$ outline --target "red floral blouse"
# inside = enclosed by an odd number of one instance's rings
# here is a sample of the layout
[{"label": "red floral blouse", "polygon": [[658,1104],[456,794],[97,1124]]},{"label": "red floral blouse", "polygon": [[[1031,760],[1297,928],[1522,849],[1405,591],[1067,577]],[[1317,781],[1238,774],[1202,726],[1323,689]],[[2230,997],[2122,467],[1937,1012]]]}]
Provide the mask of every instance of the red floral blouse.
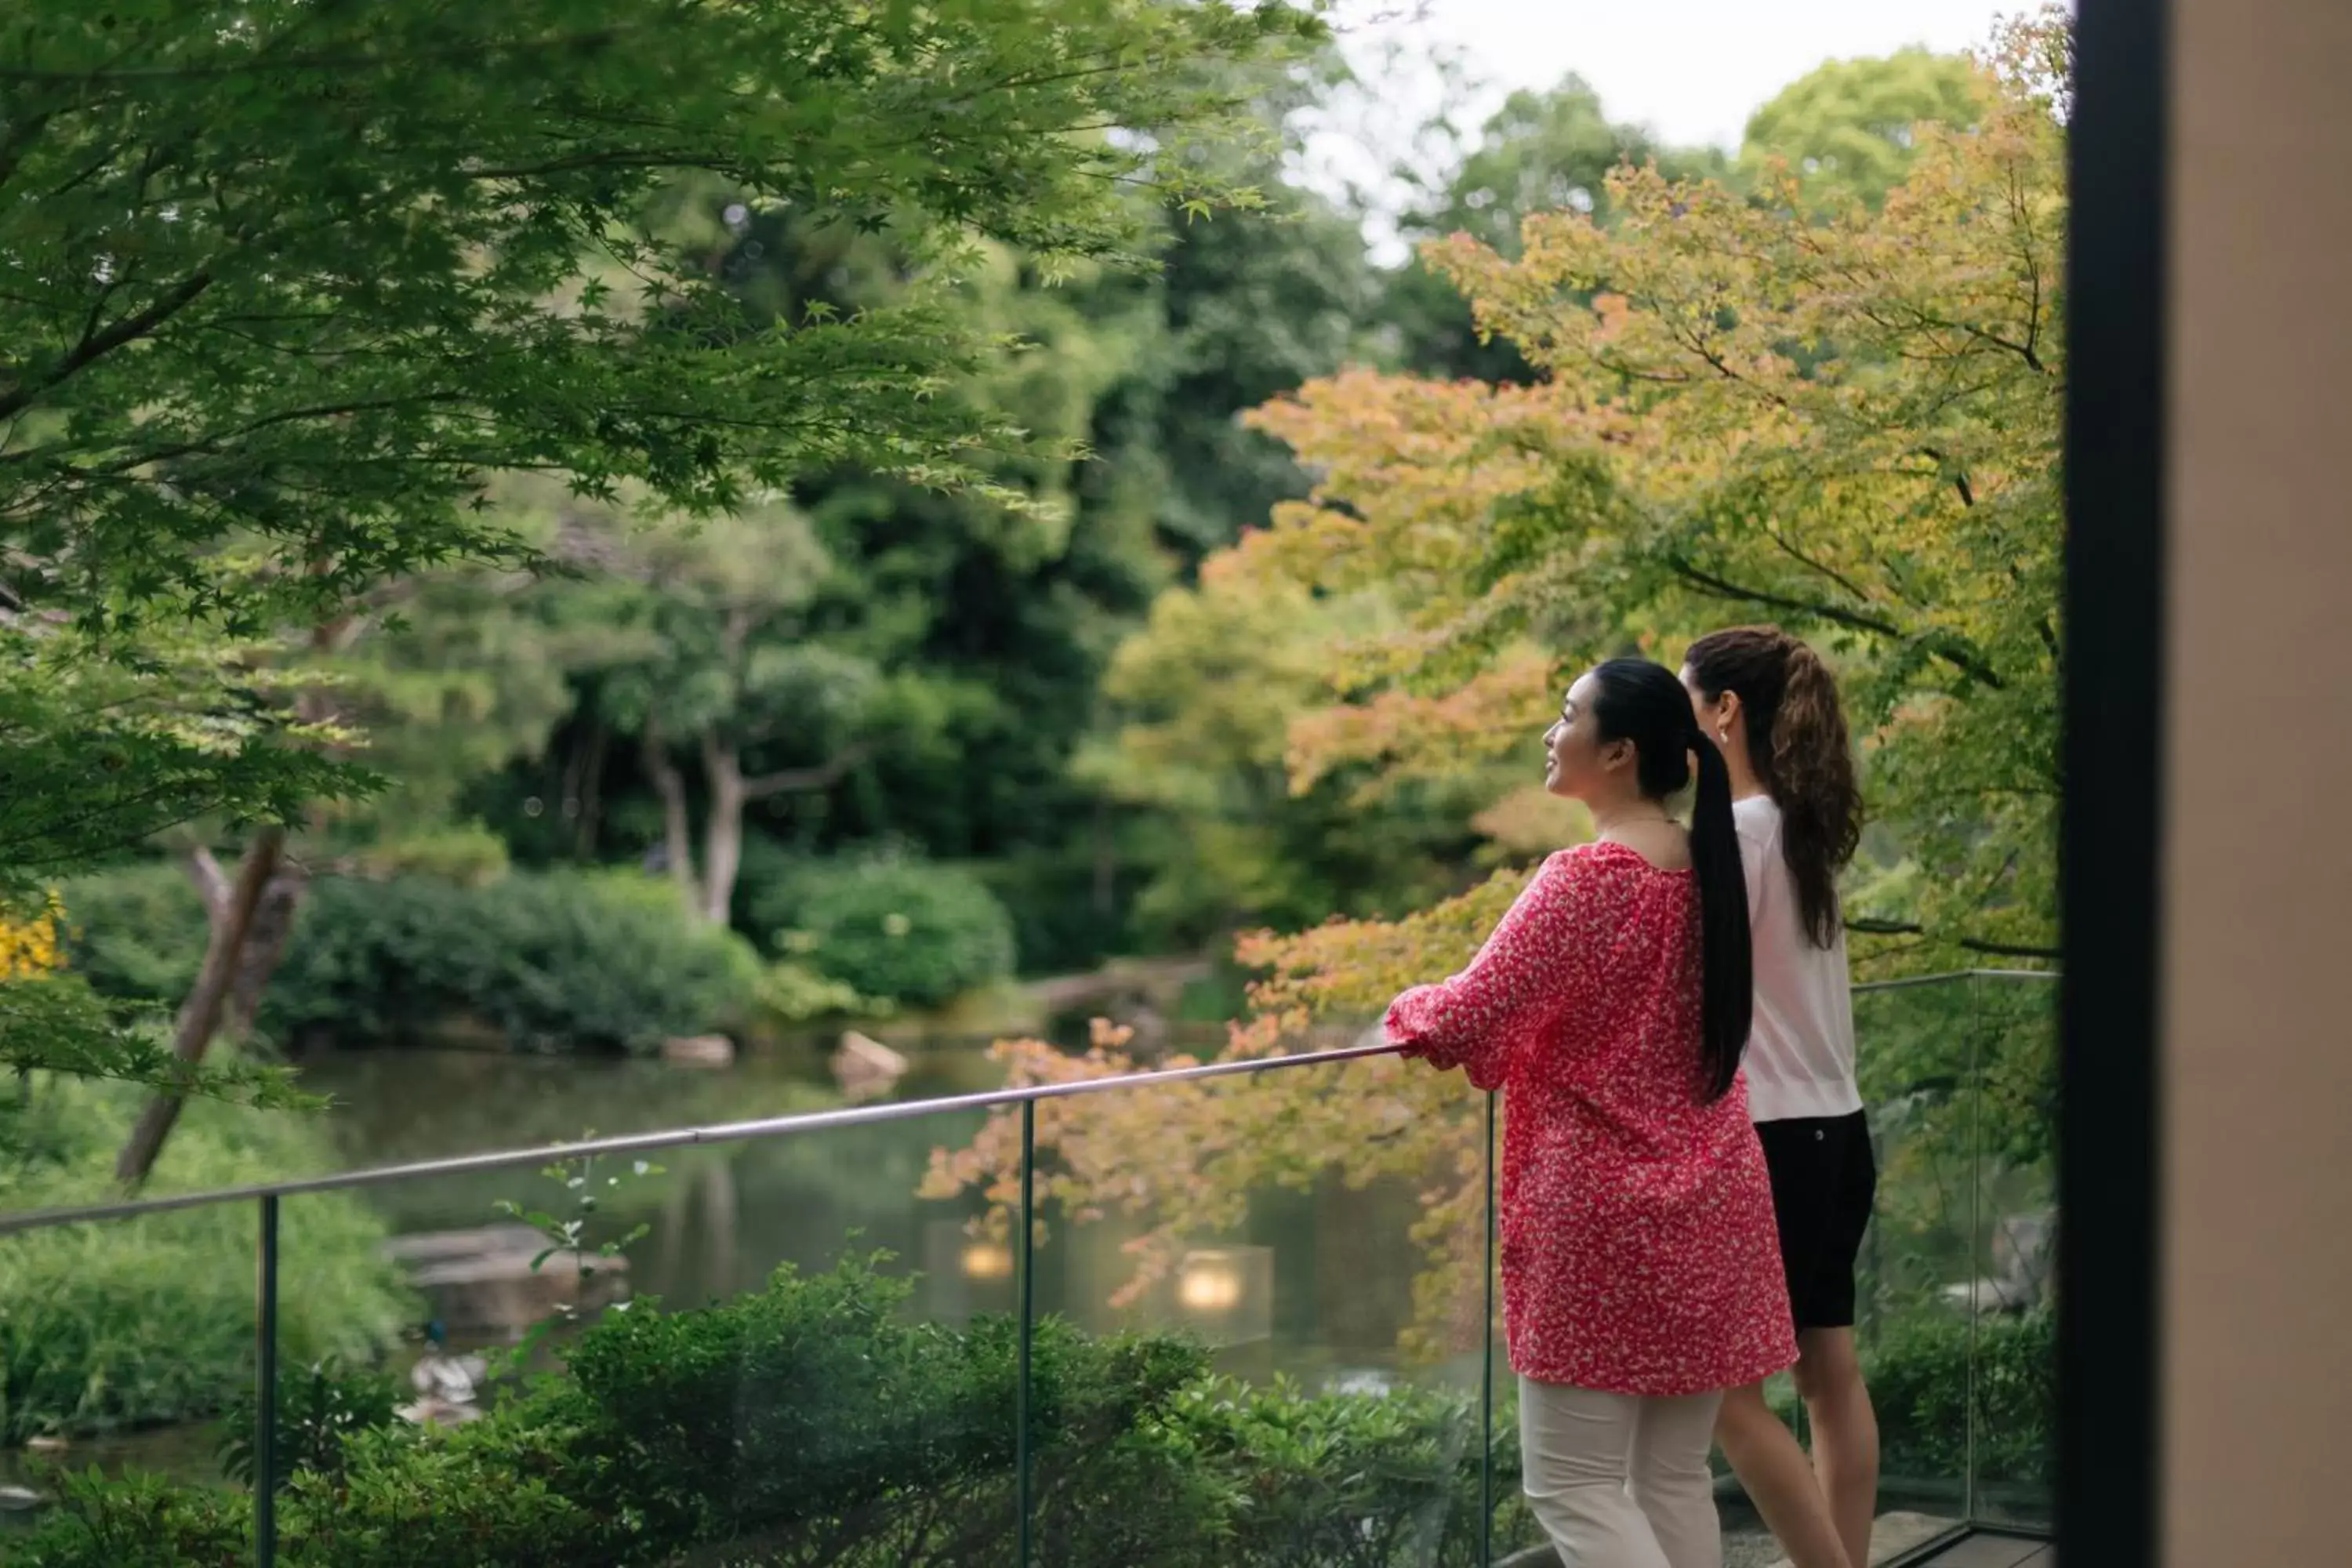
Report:
[{"label": "red floral blouse", "polygon": [[1744,1081],[1711,1104],[1702,1100],[1700,943],[1696,883],[1689,872],[1662,870],[1622,845],[1593,844],[1551,856],[1466,969],[1444,983],[1408,989],[1391,1005],[1385,1026],[1391,1042],[1440,1068],[1462,1067],[1476,1086],[1506,1091],[1499,1251],[1511,1364],[1537,1382],[1642,1396],[1679,1396],[1749,1384],[1789,1367],[1797,1359],[1766,1164],[1747,1110]]}]

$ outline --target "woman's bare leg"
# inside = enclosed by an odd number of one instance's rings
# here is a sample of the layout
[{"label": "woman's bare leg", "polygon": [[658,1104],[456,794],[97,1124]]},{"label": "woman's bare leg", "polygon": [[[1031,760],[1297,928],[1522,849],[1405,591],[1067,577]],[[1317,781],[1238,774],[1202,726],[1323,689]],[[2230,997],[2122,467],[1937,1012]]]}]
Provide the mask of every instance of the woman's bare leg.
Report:
[{"label": "woman's bare leg", "polygon": [[1796,1381],[1811,1421],[1813,1470],[1852,1568],[1865,1568],[1876,1504],[1880,1468],[1879,1430],[1861,1371],[1852,1328],[1816,1328],[1801,1331]]},{"label": "woman's bare leg", "polygon": [[1814,1469],[1789,1428],[1766,1405],[1761,1384],[1728,1391],[1717,1417],[1716,1436],[1742,1487],[1796,1568],[1857,1568],[1858,1560],[1850,1557]]}]

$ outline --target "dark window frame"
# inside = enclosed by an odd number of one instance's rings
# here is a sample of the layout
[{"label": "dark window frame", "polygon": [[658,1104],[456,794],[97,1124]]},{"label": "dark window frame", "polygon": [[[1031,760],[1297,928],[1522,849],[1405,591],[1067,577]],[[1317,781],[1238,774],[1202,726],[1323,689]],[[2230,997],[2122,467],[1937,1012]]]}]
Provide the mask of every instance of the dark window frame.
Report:
[{"label": "dark window frame", "polygon": [[2142,1568],[2158,1562],[2160,1101],[2158,984],[2165,668],[2168,6],[2161,0],[2078,0],[2071,165],[2065,484],[2067,511],[2062,880],[2064,917],[2061,1075],[2058,1521],[2062,1560],[2071,1568],[2110,1563]]}]

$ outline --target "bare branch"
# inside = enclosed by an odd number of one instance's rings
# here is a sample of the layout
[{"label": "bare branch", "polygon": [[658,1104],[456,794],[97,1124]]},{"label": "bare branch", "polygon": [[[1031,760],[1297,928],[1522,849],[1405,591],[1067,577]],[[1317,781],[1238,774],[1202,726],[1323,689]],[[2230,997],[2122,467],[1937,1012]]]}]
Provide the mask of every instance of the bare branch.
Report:
[{"label": "bare branch", "polygon": [[[2001,942],[1970,937],[1934,937],[1959,949],[1990,956],[2058,961],[2064,955],[2059,948],[2036,945]],[[1933,936],[1919,923],[1887,920],[1850,918],[1844,921],[1846,931],[1854,934],[1876,936]]]},{"label": "bare branch", "polygon": [[1700,569],[1681,558],[1670,558],[1667,564],[1687,584],[1715,596],[1770,606],[1905,642],[1916,642],[1934,657],[1993,689],[2004,689],[2007,682],[1975,651],[1958,639],[1937,633],[1920,637],[1886,619],[1819,601],[1811,601],[1736,584]]},{"label": "bare branch", "polygon": [[93,334],[86,334],[75,347],[46,371],[0,395],[0,418],[13,416],[100,358],[150,333],[190,304],[213,285],[210,273],[200,271],[183,280],[144,310]]},{"label": "bare branch", "polygon": [[[1976,499],[1971,483],[1965,469],[1957,469],[1953,475],[1953,482],[1964,506],[1973,508]],[[1916,449],[1918,454],[1936,463],[1941,469],[1948,461],[1946,452],[1935,447],[1923,447]]]},{"label": "bare branch", "polygon": [[[268,71],[352,72],[448,61],[478,62],[485,51],[485,40],[473,39],[458,44],[397,54],[364,54],[271,55],[266,51],[213,65],[114,68],[76,72],[0,67],[0,83],[89,88],[101,83],[216,80]],[[499,47],[509,51],[552,52],[558,50],[596,48],[616,42],[638,28],[617,26],[526,42],[502,41]]]},{"label": "bare branch", "polygon": [[205,903],[209,918],[216,921],[226,916],[232,889],[226,875],[209,847],[199,846],[187,856],[188,872]]},{"label": "bare branch", "polygon": [[1869,596],[1853,581],[1827,564],[1813,559],[1801,551],[1779,529],[1769,529],[1768,535],[1779,549],[1803,566],[1824,577],[1843,591],[1858,600],[1865,599]]},{"label": "bare branch", "polygon": [[744,788],[746,800],[760,800],[782,793],[801,792],[830,787],[869,756],[874,749],[870,742],[853,744],[819,766],[784,770],[745,780]]}]

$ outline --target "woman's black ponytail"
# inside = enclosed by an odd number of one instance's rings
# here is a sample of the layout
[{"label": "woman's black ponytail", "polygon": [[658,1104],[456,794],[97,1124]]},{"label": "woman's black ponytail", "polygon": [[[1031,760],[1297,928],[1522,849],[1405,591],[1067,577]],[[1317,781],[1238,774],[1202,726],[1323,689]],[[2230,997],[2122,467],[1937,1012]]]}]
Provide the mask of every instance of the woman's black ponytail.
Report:
[{"label": "woman's black ponytail", "polygon": [[1603,740],[1631,740],[1636,749],[1639,786],[1644,795],[1663,802],[1689,784],[1695,757],[1697,782],[1689,837],[1693,869],[1700,899],[1703,972],[1702,1060],[1706,1097],[1712,1101],[1728,1091],[1737,1079],[1752,1018],[1752,954],[1743,862],[1733,813],[1728,769],[1715,742],[1697,727],[1687,691],[1674,673],[1646,659],[1620,658],[1595,668],[1595,719]]},{"label": "woman's black ponytail", "polygon": [[1752,951],[1743,861],[1732,809],[1730,779],[1725,761],[1713,741],[1693,724],[1687,742],[1697,763],[1697,782],[1690,830],[1690,851],[1700,898],[1703,952],[1703,1064],[1709,1100],[1728,1092],[1737,1077],[1752,1023]]}]

